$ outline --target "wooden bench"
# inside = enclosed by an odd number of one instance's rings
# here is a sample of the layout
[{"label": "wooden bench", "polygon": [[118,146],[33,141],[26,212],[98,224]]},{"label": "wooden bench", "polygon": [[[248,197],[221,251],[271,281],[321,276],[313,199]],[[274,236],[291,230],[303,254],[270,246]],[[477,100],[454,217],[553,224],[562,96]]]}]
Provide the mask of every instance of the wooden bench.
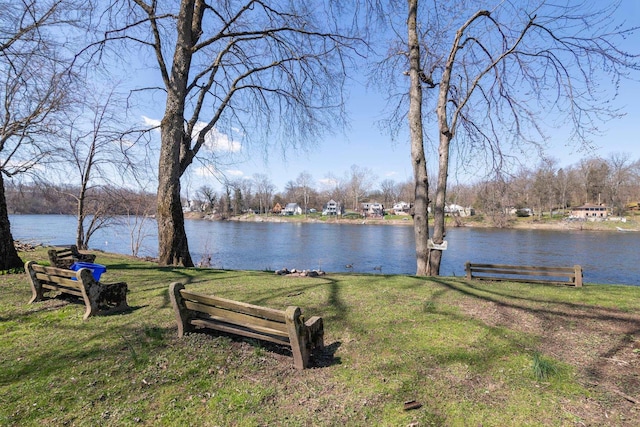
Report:
[{"label": "wooden bench", "polygon": [[40,265],[31,260],[25,264],[33,294],[29,304],[43,300],[46,292],[55,291],[83,298],[86,309],[83,320],[94,315],[121,311],[129,308],[126,300],[127,284],[123,282],[115,283],[103,283],[95,280],[90,269],[83,268],[78,271]]},{"label": "wooden bench", "polygon": [[494,264],[474,264],[467,262],[465,266],[467,280],[475,279],[480,280],[503,281],[513,281],[533,283],[547,283],[567,285],[581,287],[583,277],[581,265],[575,265],[572,267],[551,267],[521,266]]},{"label": "wooden bench", "polygon": [[85,262],[92,263],[95,261],[96,255],[92,254],[80,253],[78,250],[76,245],[70,245],[70,247],[49,249],[48,253],[49,259],[52,266],[59,268],[69,269],[71,265],[77,262]]},{"label": "wooden bench", "polygon": [[187,291],[182,283],[171,283],[170,288],[170,297],[175,311],[179,337],[198,328],[207,328],[228,333],[270,342],[290,347],[293,354],[294,364],[297,369],[303,369],[308,367],[311,352],[316,349],[321,350],[324,346],[324,334],[322,318],[315,316],[305,322],[299,307],[290,306],[284,311],[249,304]]}]

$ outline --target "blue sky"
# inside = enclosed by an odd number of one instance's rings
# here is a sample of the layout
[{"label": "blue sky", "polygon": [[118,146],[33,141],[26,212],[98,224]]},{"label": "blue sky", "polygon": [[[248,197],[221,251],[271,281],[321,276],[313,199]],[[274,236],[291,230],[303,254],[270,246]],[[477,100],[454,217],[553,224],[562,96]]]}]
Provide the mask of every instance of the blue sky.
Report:
[{"label": "blue sky", "polygon": [[[316,189],[321,189],[329,173],[339,178],[346,176],[353,164],[371,170],[376,178],[376,183],[388,178],[401,183],[412,178],[409,143],[406,132],[394,141],[378,127],[378,121],[384,117],[385,97],[374,89],[367,90],[362,83],[353,83],[350,87],[347,108],[351,121],[351,127],[343,134],[339,132],[326,138],[304,151],[288,151],[285,156],[277,148],[266,159],[259,149],[257,153],[243,152],[244,161],[223,167],[227,178],[250,178],[257,173],[267,175],[276,187],[276,191],[282,191],[287,182],[295,179],[302,172],[311,173]],[[594,139],[595,150],[591,152],[579,152],[576,147],[566,146],[562,130],[546,132],[550,137],[547,154],[556,159],[560,167],[578,163],[581,158],[596,155],[606,157],[613,153],[628,153],[633,160],[640,160],[640,107],[638,101],[640,97],[640,82],[624,81],[618,98],[614,105],[623,108],[627,116],[602,125],[603,136]],[[205,183],[219,189],[220,185],[213,178],[200,175],[199,165],[194,164],[182,185],[187,191],[192,192]],[[625,18],[627,26],[640,25],[640,0],[624,0],[618,14]],[[454,167],[449,175],[462,182],[477,178],[458,171]],[[631,51],[640,49],[640,35],[636,35],[626,48]],[[539,159],[529,158],[524,161],[530,166],[537,164]],[[150,117],[151,122],[161,117]]]}]

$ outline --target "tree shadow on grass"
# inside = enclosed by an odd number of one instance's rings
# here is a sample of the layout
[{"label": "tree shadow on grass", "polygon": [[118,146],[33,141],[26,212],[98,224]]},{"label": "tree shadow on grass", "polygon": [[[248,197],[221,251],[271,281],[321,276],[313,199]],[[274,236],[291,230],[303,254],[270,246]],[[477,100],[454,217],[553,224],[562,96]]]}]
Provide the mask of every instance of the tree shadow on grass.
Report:
[{"label": "tree shadow on grass", "polygon": [[[253,338],[249,338],[231,333],[209,329],[203,329],[186,333],[184,337],[196,337],[199,333],[212,339],[223,337],[234,343],[246,343],[255,348],[260,348],[272,353],[290,358],[293,363],[293,355],[291,347],[267,341],[264,341]],[[316,349],[312,351],[309,363],[309,367],[321,368],[339,364],[341,363],[340,358],[334,356],[341,344],[337,341],[327,345],[320,349]],[[237,350],[242,352],[242,349]]]},{"label": "tree shadow on grass", "polygon": [[[639,369],[611,370],[611,361],[624,360],[626,354],[632,351],[634,341],[640,339],[640,316],[613,308],[571,302],[534,296],[524,297],[504,288],[490,289],[472,282],[447,280],[432,278],[431,282],[441,286],[443,290],[455,292],[490,305],[473,307],[475,311],[466,314],[475,320],[503,326],[515,331],[537,336],[540,341],[539,345],[583,371],[590,381],[606,384],[610,387],[628,382],[627,378],[640,373]],[[523,324],[525,318],[539,322],[533,330]],[[446,297],[440,292],[435,299],[441,299]],[[581,289],[567,289],[579,293]],[[496,312],[491,319],[490,311]]]}]

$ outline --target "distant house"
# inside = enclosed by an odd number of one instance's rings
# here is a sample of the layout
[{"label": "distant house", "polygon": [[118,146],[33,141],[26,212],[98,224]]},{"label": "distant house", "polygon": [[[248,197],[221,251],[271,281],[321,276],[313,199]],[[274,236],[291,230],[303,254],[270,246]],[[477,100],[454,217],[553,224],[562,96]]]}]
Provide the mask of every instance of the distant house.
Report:
[{"label": "distant house", "polygon": [[276,214],[280,214],[282,211],[282,206],[278,203],[276,203],[273,208],[272,211],[272,213]]},{"label": "distant house", "polygon": [[572,208],[571,215],[572,219],[573,218],[585,219],[594,221],[597,220],[605,220],[608,216],[608,211],[607,207],[603,205],[591,204],[587,204],[578,207]]},{"label": "distant house", "polygon": [[379,217],[384,216],[384,206],[380,203],[374,202],[361,203],[361,211],[363,216],[368,217]]},{"label": "distant house", "polygon": [[475,215],[475,210],[471,207],[464,207],[460,205],[454,204],[449,205],[445,206],[445,214],[456,215],[462,217],[472,216]]},{"label": "distant house", "polygon": [[281,214],[284,215],[301,215],[302,213],[302,208],[296,203],[288,203],[282,211]]},{"label": "distant house", "polygon": [[344,212],[341,202],[337,202],[332,199],[326,204],[325,204],[323,208],[322,215],[342,215]]},{"label": "distant house", "polygon": [[393,211],[395,215],[409,215],[410,209],[411,207],[409,203],[402,201],[401,202],[395,203],[393,206]]},{"label": "distant house", "polygon": [[534,213],[532,209],[530,208],[516,208],[514,207],[509,209],[509,214],[511,215],[515,215],[521,217],[528,217],[533,215]]}]

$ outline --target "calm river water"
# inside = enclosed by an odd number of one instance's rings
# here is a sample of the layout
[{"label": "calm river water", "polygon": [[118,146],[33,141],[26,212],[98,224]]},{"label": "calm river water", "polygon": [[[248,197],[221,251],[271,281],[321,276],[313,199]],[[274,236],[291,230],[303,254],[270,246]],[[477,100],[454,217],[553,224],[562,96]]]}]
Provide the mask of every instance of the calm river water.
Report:
[{"label": "calm river water", "polygon": [[[273,270],[282,268],[319,269],[329,272],[343,272],[348,271],[383,274],[414,274],[416,265],[413,230],[410,226],[308,223],[230,222],[195,220],[185,220],[193,260],[196,264],[205,256],[211,256],[211,267],[228,269]],[[583,265],[585,283],[623,284],[640,286],[640,233],[459,228],[447,230],[448,249],[444,254],[441,270],[442,275],[463,276],[465,261],[525,265],[551,265],[562,266]],[[53,245],[73,243],[75,239],[75,217],[60,215],[11,215],[10,219],[13,239]],[[131,254],[131,226],[121,225],[97,231],[89,243],[92,248],[116,253]],[[155,221],[146,219],[144,236],[139,256],[155,256],[157,252],[157,233]]]}]

